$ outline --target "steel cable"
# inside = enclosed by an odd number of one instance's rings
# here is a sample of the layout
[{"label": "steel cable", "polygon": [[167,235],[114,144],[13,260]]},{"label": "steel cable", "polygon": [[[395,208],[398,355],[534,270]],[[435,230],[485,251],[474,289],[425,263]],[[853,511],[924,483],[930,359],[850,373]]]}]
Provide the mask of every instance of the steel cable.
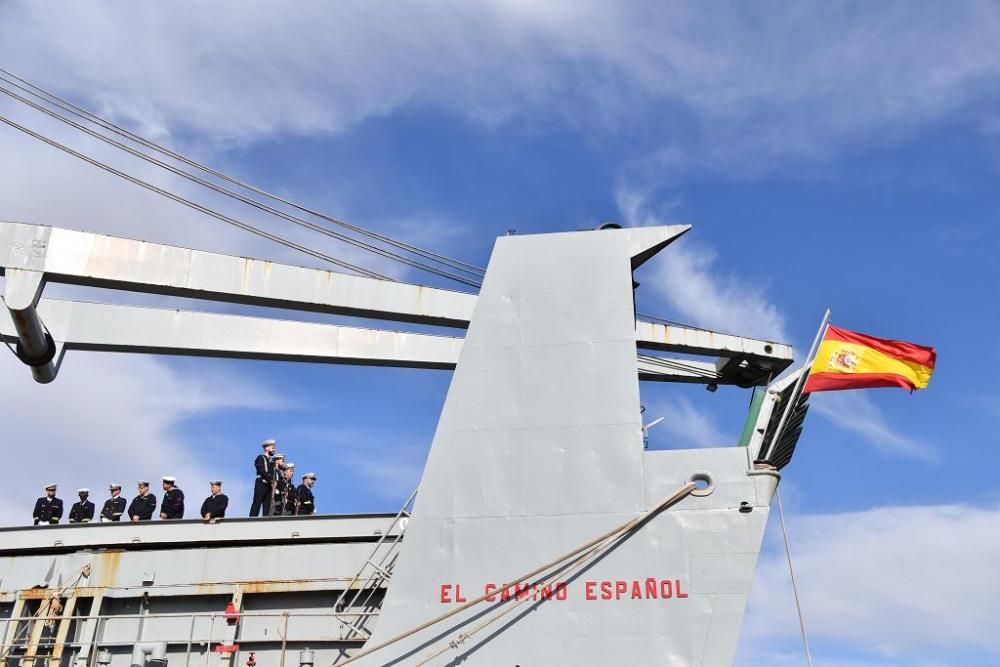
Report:
[{"label": "steel cable", "polygon": [[481,275],[486,271],[482,268],[373,231],[326,214],[235,178],[165,147],[99,116],[0,67],[0,79],[34,97],[94,124],[166,156],[233,184],[308,214],[349,230],[471,275]]},{"label": "steel cable", "polygon": [[188,180],[223,195],[231,197],[243,203],[308,229],[396,261],[461,283],[477,289],[480,283],[422,263],[308,221],[280,210],[260,201],[237,193],[149,155],[95,131],[0,86],[0,92],[86,134]]},{"label": "steel cable", "polygon": [[243,230],[341,267],[371,278],[393,281],[393,279],[331,256],[277,235],[258,228],[221,213],[140,179],[93,158],[19,124],[0,114],[0,121],[15,129],[64,152],[141,187]]}]

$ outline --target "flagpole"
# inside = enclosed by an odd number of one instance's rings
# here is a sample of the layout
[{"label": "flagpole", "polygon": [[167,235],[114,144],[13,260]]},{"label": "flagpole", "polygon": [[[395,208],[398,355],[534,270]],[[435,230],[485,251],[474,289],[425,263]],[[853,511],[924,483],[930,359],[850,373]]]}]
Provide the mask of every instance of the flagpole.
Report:
[{"label": "flagpole", "polygon": [[819,345],[825,333],[830,319],[831,311],[828,307],[825,312],[822,321],[794,387],[768,448],[761,460],[767,461],[782,433],[793,406],[798,400],[805,379],[817,353]]}]

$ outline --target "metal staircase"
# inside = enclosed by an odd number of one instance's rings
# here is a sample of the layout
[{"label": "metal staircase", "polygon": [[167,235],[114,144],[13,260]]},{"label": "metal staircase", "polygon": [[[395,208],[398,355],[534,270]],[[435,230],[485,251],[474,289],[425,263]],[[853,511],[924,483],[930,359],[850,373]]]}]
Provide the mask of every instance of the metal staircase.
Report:
[{"label": "metal staircase", "polygon": [[369,627],[373,618],[379,615],[382,595],[388,586],[417,492],[416,489],[397,513],[390,524],[380,537],[359,571],[347,585],[335,602],[333,608],[334,614],[340,624],[341,639],[347,641],[366,641],[371,635]]}]

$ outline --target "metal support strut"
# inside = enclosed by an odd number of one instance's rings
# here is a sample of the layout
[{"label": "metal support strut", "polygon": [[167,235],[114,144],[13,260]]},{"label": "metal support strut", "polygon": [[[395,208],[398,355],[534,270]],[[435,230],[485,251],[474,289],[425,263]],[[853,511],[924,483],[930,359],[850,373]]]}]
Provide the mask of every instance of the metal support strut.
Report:
[{"label": "metal support strut", "polygon": [[15,353],[22,362],[31,367],[33,378],[40,383],[49,383],[56,377],[58,347],[38,315],[36,308],[43,286],[43,272],[15,269],[7,269],[3,297],[18,336]]}]

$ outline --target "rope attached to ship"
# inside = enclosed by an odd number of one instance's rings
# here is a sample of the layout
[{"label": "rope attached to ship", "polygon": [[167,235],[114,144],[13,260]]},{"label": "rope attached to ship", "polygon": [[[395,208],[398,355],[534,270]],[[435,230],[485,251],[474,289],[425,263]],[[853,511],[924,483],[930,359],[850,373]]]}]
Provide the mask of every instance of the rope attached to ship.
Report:
[{"label": "rope attached to ship", "polygon": [[801,604],[798,589],[792,558],[781,498],[780,491],[776,490],[775,495],[776,496],[780,522],[782,532],[792,588],[806,660],[808,667],[813,667],[813,663]]},{"label": "rope attached to ship", "polygon": [[[425,622],[398,634],[376,645],[366,648],[343,662],[339,663],[339,667],[349,664],[429,628],[469,609],[491,598],[498,596],[556,567],[568,562],[570,572],[576,573],[619,537],[625,538],[659,513],[681,501],[698,488],[693,482],[689,482],[648,510],[638,516],[498,588]],[[478,624],[468,631],[449,641],[445,648],[425,658],[418,664],[422,665],[451,648],[457,648],[473,635],[531,598],[527,596],[521,600],[516,601],[500,613]]]},{"label": "rope attached to ship", "polygon": [[[34,620],[25,626],[22,633],[14,632],[11,638],[11,642],[0,656],[0,665],[6,666],[12,650],[18,647],[18,634],[26,634],[31,630],[33,623],[49,620],[56,620],[59,616],[51,616],[50,611],[52,599],[61,598],[66,591],[77,586],[81,579],[90,577],[92,565],[88,562],[79,568],[67,583],[60,586],[44,598],[40,604],[38,610],[32,616]],[[19,656],[22,660],[35,659],[36,656],[29,654]],[[20,622],[12,618],[8,620],[8,624]],[[6,642],[6,637],[0,637],[0,642]]]}]

